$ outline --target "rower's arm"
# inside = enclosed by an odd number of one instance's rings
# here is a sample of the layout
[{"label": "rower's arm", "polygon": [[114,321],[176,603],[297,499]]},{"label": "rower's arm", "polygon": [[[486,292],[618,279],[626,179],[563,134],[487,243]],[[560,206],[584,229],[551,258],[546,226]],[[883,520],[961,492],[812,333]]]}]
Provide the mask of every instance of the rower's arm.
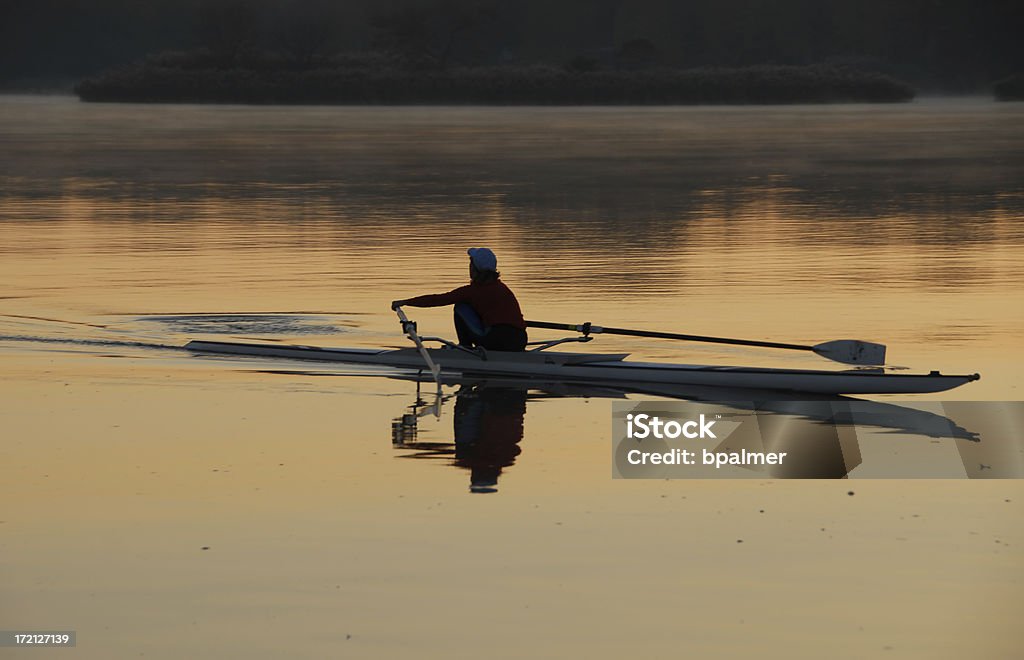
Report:
[{"label": "rower's arm", "polygon": [[396,303],[414,307],[439,307],[470,301],[470,285],[466,285],[455,289],[446,293],[438,294],[431,294],[419,296],[401,301],[395,301],[392,305]]}]

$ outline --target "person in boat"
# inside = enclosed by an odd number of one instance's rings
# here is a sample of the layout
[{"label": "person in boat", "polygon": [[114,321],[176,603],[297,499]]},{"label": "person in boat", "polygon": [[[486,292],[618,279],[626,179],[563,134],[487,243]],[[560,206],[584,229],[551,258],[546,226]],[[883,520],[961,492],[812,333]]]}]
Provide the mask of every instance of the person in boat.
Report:
[{"label": "person in boat", "polygon": [[445,293],[424,295],[391,302],[392,309],[402,306],[423,307],[436,307],[454,305],[454,323],[460,345],[470,348],[479,346],[489,350],[510,351],[524,351],[528,340],[524,317],[517,299],[513,292],[501,281],[494,252],[487,248],[472,248],[468,249],[470,283]]}]

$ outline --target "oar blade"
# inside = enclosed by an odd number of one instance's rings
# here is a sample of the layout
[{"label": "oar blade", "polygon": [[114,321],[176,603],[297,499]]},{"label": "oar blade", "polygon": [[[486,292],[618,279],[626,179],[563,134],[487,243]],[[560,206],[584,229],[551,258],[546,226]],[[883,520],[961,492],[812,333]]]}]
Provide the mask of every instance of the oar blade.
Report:
[{"label": "oar blade", "polygon": [[839,362],[856,365],[869,365],[876,366],[885,364],[886,347],[881,344],[856,340],[834,340],[813,346],[814,352],[823,357]]}]

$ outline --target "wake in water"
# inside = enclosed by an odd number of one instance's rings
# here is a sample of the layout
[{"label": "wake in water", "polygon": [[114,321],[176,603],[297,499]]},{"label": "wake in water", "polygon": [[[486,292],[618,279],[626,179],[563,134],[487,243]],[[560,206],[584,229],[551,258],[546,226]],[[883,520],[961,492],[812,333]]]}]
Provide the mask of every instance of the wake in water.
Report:
[{"label": "wake in water", "polygon": [[[5,332],[0,324],[0,342],[24,342],[86,347],[113,348],[138,348],[182,351],[186,339],[198,335],[217,335],[246,336],[265,335],[288,336],[330,335],[345,331],[336,323],[313,313],[189,313],[191,314],[133,315],[126,319],[117,318],[111,323],[98,323],[22,314],[5,314],[0,316],[16,327]],[[95,336],[80,336],[85,328],[94,329]],[[32,326],[30,332],[24,332],[26,323]],[[101,336],[110,334],[120,335],[116,338]],[[68,337],[69,331],[76,333]]]},{"label": "wake in water", "polygon": [[164,344],[152,342],[96,339],[63,337],[48,337],[25,335],[0,335],[0,341],[42,343],[81,346],[110,347],[125,347],[176,350],[185,350],[183,346]]},{"label": "wake in water", "polygon": [[160,325],[173,332],[190,335],[201,334],[234,334],[313,335],[334,334],[340,331],[336,324],[314,316],[294,314],[233,314],[191,314],[153,315],[137,318],[141,322]]}]

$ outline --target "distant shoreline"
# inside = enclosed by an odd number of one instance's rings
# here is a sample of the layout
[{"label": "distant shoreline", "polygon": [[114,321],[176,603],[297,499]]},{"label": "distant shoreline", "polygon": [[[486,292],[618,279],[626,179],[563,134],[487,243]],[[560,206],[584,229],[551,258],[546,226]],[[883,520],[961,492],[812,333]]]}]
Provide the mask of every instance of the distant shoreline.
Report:
[{"label": "distant shoreline", "polygon": [[278,104],[285,105],[703,105],[816,104],[849,102],[894,103],[911,101],[916,91],[909,85],[884,74],[841,67],[767,65],[741,68],[667,69],[575,71],[549,66],[500,66],[421,71],[392,68],[323,66],[315,68],[293,69],[263,65],[222,67],[159,57],[145,62],[113,70],[79,82],[74,91],[83,102]]}]

